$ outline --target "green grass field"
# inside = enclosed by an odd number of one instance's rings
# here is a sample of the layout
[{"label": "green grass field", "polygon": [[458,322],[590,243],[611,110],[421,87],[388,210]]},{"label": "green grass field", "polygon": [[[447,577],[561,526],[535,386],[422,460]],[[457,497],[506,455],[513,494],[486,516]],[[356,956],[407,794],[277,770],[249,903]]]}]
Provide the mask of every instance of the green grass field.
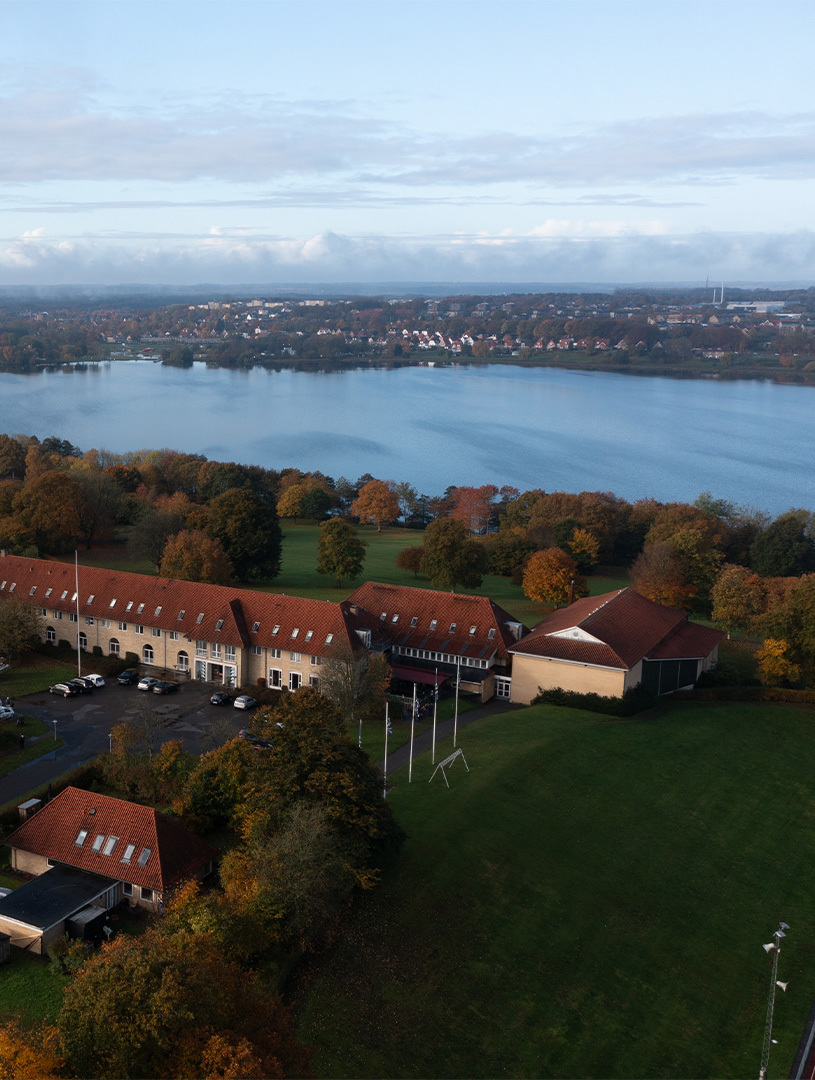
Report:
[{"label": "green grass field", "polygon": [[67,977],[57,976],[51,970],[46,958],[29,955],[16,948],[12,948],[10,961],[0,968],[0,1021],[22,1015],[24,1024],[30,1025],[40,1020],[53,1018],[60,1009],[63,998],[63,988],[68,981]]},{"label": "green grass field", "polygon": [[740,1077],[758,1074],[769,980],[769,961],[762,948],[782,919],[792,925],[778,971],[791,988],[777,1000],[770,1077],[787,1076],[815,991],[815,796],[815,712],[798,706],[672,705],[650,720],[623,723],[543,705],[471,724],[459,736],[471,772],[455,763],[448,790],[439,776],[430,786],[428,754],[415,761],[411,786],[401,769],[389,798],[409,837],[401,855],[349,921],[327,965],[303,976],[296,995],[301,1038],[316,1047],[315,1073],[323,1077]]}]

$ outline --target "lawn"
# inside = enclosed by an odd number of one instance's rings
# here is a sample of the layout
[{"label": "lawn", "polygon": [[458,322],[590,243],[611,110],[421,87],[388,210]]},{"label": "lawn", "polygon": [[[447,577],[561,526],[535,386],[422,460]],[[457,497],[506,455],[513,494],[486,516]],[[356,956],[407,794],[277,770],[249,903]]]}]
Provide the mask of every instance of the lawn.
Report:
[{"label": "lawn", "polygon": [[[40,720],[30,716],[23,716],[23,724],[19,727],[13,722],[7,722],[0,730],[0,778],[25,764],[55,750],[64,745],[64,740],[60,738],[54,739],[52,729]],[[26,736],[26,746],[21,749],[19,745],[20,734]],[[34,736],[46,736],[34,742],[30,741]]]},{"label": "lawn", "polygon": [[44,1019],[50,1019],[59,1012],[63,998],[63,988],[68,981],[67,977],[55,975],[50,969],[47,959],[30,955],[12,947],[10,962],[0,967],[0,1020],[22,1014],[25,1024],[32,1024]]},{"label": "lawn", "polygon": [[304,974],[296,992],[300,1037],[316,1047],[315,1074],[324,1077],[741,1077],[758,1073],[769,981],[769,960],[762,948],[782,918],[792,926],[778,972],[791,989],[777,1001],[770,1077],[787,1076],[815,991],[815,829],[813,711],[790,706],[671,705],[646,722],[618,722],[544,705],[472,723],[459,736],[471,772],[454,763],[448,790],[438,776],[431,786],[428,754],[416,759],[411,786],[402,769],[388,798],[409,837],[401,855],[349,922],[327,965]]},{"label": "lawn", "polygon": [[77,667],[57,663],[36,653],[29,653],[21,661],[0,674],[0,695],[10,697],[14,700],[29,694],[45,691],[53,684],[75,677]]}]

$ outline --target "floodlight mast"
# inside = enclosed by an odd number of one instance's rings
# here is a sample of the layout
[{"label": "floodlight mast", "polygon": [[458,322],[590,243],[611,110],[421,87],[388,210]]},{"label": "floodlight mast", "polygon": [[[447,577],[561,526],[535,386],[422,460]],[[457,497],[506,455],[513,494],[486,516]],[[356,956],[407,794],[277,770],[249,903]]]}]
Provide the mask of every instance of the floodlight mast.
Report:
[{"label": "floodlight mast", "polygon": [[759,1075],[759,1080],[766,1080],[770,1050],[772,1043],[772,1028],[776,987],[780,986],[785,991],[789,983],[778,983],[777,978],[777,971],[782,939],[786,936],[785,932],[790,927],[784,922],[780,922],[778,930],[773,934],[773,942],[763,945],[766,952],[772,952],[773,956],[771,971],[771,977],[761,1063]]}]

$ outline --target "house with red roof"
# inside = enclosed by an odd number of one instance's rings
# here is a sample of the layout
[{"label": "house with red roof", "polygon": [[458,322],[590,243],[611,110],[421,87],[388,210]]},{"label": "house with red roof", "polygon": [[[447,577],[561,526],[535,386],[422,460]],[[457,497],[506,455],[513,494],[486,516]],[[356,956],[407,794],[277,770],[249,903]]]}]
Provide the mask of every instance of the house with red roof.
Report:
[{"label": "house with red roof", "polygon": [[101,917],[122,901],[157,911],[169,890],[189,879],[202,879],[212,871],[219,851],[176,821],[153,808],[69,786],[25,821],[6,841],[11,849],[11,866],[35,879],[0,900],[0,931],[10,934],[12,942],[38,953],[70,929]]},{"label": "house with red roof", "polygon": [[511,701],[528,705],[541,689],[559,688],[583,693],[592,692],[605,696],[622,696],[625,691],[639,685],[658,695],[693,686],[703,671],[715,666],[722,632],[689,621],[685,612],[650,601],[629,587],[609,593],[582,599],[549,615],[521,640],[508,648],[512,658]]}]

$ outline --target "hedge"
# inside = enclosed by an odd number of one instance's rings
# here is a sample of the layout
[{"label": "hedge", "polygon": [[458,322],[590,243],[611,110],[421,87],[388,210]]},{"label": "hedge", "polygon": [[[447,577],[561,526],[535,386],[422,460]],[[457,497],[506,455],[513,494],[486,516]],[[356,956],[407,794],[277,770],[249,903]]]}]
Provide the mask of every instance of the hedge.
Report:
[{"label": "hedge", "polygon": [[546,690],[540,689],[538,695],[533,699],[532,704],[549,704],[605,714],[618,717],[630,717],[654,706],[659,699],[638,685],[626,691],[622,697],[602,696],[596,693],[583,693],[556,688]]}]

